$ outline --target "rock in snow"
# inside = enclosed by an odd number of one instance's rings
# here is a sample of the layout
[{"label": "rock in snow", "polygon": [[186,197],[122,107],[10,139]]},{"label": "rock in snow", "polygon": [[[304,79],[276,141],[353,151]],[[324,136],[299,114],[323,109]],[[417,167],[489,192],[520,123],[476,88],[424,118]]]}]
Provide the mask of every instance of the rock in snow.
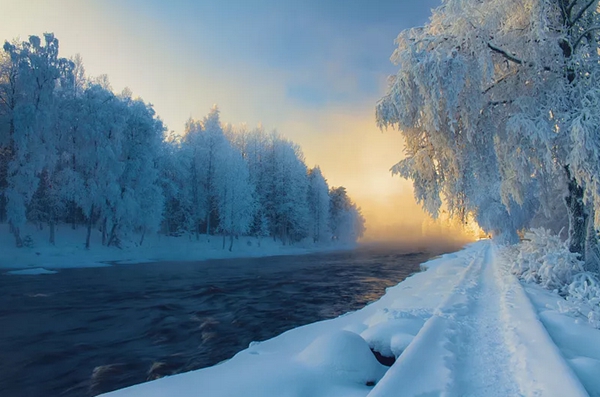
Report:
[{"label": "rock in snow", "polygon": [[380,380],[386,370],[375,358],[365,340],[355,333],[343,330],[320,336],[298,355],[299,361],[315,370],[330,374],[334,377],[338,377],[364,385],[369,382],[375,383]]}]

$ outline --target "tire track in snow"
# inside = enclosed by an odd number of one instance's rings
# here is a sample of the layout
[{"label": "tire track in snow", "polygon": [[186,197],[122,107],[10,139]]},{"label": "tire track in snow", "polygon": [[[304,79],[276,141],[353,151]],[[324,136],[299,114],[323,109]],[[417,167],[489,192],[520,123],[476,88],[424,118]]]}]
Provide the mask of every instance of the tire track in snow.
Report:
[{"label": "tire track in snow", "polygon": [[452,369],[456,360],[455,348],[452,342],[456,340],[459,333],[456,328],[456,318],[464,315],[469,303],[468,297],[473,289],[477,288],[478,277],[488,245],[483,243],[480,248],[471,256],[465,257],[465,261],[470,261],[460,276],[456,278],[456,283],[452,291],[442,302],[427,321],[417,335],[380,382],[375,387],[368,396],[372,397],[407,396],[430,397],[439,396],[450,387],[453,378]]},{"label": "tire track in snow", "polygon": [[455,366],[453,372],[454,381],[448,396],[478,397],[482,396],[493,397],[522,396],[515,378],[514,368],[511,362],[511,351],[507,348],[506,337],[506,325],[502,314],[501,289],[494,267],[491,248],[488,246],[477,276],[477,287],[469,291],[469,304],[464,316],[457,319],[456,330],[457,334],[452,346],[456,357]]}]

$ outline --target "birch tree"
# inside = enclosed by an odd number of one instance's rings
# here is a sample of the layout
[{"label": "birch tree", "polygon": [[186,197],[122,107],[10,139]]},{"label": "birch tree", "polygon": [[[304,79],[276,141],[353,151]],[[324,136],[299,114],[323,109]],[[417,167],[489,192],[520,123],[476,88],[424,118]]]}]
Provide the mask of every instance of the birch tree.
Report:
[{"label": "birch tree", "polygon": [[[597,185],[599,139],[596,107],[598,87],[598,2],[586,0],[447,0],[433,12],[428,25],[400,32],[392,60],[399,68],[398,73],[390,78],[387,92],[377,105],[377,119],[380,127],[398,127],[406,141],[406,157],[392,168],[392,172],[413,180],[417,200],[435,217],[444,201],[455,216],[474,213],[486,230],[495,230],[514,242],[516,230],[527,226],[535,213],[543,213],[550,218],[557,206],[551,205],[557,190],[563,192],[568,211],[570,244],[572,250],[583,255],[587,215],[600,203],[600,192]],[[596,215],[595,228],[600,225]]]},{"label": "birch tree", "polygon": [[220,168],[220,172],[217,175],[218,179],[217,198],[218,211],[219,215],[219,229],[223,234],[223,249],[225,246],[225,239],[228,235],[230,242],[228,251],[232,251],[234,241],[234,237],[248,233],[252,222],[256,206],[254,198],[254,192],[249,177],[248,167],[241,154],[235,147],[230,146],[225,154],[226,165]]},{"label": "birch tree", "polygon": [[41,172],[46,168],[52,168],[56,160],[57,143],[53,128],[53,118],[55,114],[54,92],[62,76],[68,76],[73,63],[58,56],[58,41],[52,33],[44,34],[43,42],[38,36],[30,36],[28,41],[13,44],[6,42],[3,48],[10,60],[5,76],[3,98],[7,118],[3,135],[3,156],[6,163],[6,186],[4,190],[7,217],[18,247],[23,245],[19,229],[26,221],[26,208],[39,186]]},{"label": "birch tree", "polygon": [[309,229],[314,242],[326,241],[330,235],[329,228],[329,210],[330,204],[329,187],[319,167],[317,166],[308,171],[308,194],[307,198],[309,211]]}]

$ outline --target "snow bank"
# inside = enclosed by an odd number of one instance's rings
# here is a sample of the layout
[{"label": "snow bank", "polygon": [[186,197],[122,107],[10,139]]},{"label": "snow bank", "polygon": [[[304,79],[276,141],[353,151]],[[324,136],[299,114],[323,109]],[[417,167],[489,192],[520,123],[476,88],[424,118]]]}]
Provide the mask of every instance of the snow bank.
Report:
[{"label": "snow bank", "polygon": [[[396,286],[387,289],[384,297],[360,310],[336,318],[296,328],[264,342],[255,342],[229,360],[216,366],[156,380],[106,394],[111,397],[182,397],[204,395],[214,397],[250,396],[255,397],[370,397],[454,395],[487,396],[537,395],[542,396],[600,396],[600,381],[597,376],[600,365],[600,333],[585,322],[574,323],[571,314],[562,312],[556,301],[558,295],[533,284],[536,294],[530,299],[532,291],[525,292],[517,278],[509,272],[509,262],[499,262],[491,242],[485,241],[470,245],[460,252],[446,255],[426,263],[427,271],[413,275]],[[379,359],[393,364],[388,368],[379,363],[373,350]]]},{"label": "snow bank", "polygon": [[400,357],[420,331],[425,323],[453,291],[468,263],[479,254],[482,245],[475,244],[458,253],[448,254],[428,262],[428,272],[415,274],[396,286],[389,288],[381,299],[356,312],[294,329],[264,342],[255,342],[228,361],[213,367],[165,378],[109,393],[107,396],[192,396],[200,394],[213,397],[246,395],[255,397],[294,396],[363,397],[370,393],[386,373],[386,368],[377,362],[371,349],[393,360]]},{"label": "snow bank", "polygon": [[49,270],[42,268],[29,268],[31,269],[15,270],[6,272],[6,274],[15,275],[38,275],[51,274],[55,274],[58,272]]},{"label": "snow bank", "polygon": [[337,318],[296,328],[264,342],[255,342],[229,360],[216,366],[156,380],[106,394],[111,397],[163,397],[176,395],[181,397],[203,395],[214,397],[237,396],[268,397],[276,396],[347,397],[363,397],[370,393],[386,373],[387,368],[378,363],[371,349],[393,360],[399,357],[454,288],[469,261],[478,255],[481,246],[475,244],[458,253],[447,254],[427,263],[428,272],[415,274],[396,286],[387,289],[384,297],[360,310]]},{"label": "snow bank", "polygon": [[600,397],[600,330],[600,283],[596,275],[583,271],[583,265],[560,239],[546,231],[538,229],[527,234],[525,241],[516,246],[503,248],[501,256],[514,273],[524,281],[525,292],[532,303],[541,322],[567,362],[579,379],[591,397]]},{"label": "snow bank", "polygon": [[329,374],[334,377],[363,386],[378,382],[386,371],[384,367],[376,360],[365,340],[355,333],[343,330],[323,335],[317,338],[297,356],[297,360],[311,370]]},{"label": "snow bank", "polygon": [[194,261],[210,259],[294,255],[356,248],[356,244],[330,243],[315,244],[306,240],[294,245],[284,245],[270,238],[257,239],[243,236],[236,239],[232,252],[223,248],[222,236],[212,236],[200,235],[199,239],[186,236],[174,237],[159,235],[148,235],[141,246],[138,240],[123,241],[120,248],[102,246],[101,241],[101,232],[93,230],[90,249],[86,250],[84,245],[86,229],[82,227],[74,230],[68,225],[57,226],[56,237],[56,245],[51,245],[48,241],[48,229],[40,230],[30,225],[23,227],[22,232],[29,245],[22,248],[16,248],[13,239],[8,230],[8,225],[0,223],[0,268],[8,269],[29,268],[40,268],[53,269],[79,267],[96,267],[107,266],[111,263],[127,264],[160,261]]},{"label": "snow bank", "polygon": [[533,284],[525,284],[525,290],[529,298],[536,309],[539,318],[563,356],[582,383],[591,397],[600,397],[600,348],[600,331],[592,327],[581,315],[577,314],[578,310],[571,306],[578,306],[565,300],[552,291],[545,290],[541,286]]}]

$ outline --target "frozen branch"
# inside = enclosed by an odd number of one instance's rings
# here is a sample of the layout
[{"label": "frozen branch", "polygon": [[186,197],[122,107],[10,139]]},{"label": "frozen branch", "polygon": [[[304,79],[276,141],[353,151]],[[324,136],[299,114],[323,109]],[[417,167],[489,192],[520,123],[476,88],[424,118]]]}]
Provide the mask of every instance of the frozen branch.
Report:
[{"label": "frozen branch", "polygon": [[[581,19],[583,15],[597,0],[590,0],[578,13],[575,17],[570,23],[569,28],[571,28]],[[576,0],[571,4],[570,8],[572,11],[573,6],[578,2]]]},{"label": "frozen branch", "polygon": [[596,30],[600,30],[600,26],[594,26],[588,29],[581,35],[579,37],[574,44],[573,49],[575,50],[583,39],[585,37],[592,32]]},{"label": "frozen branch", "polygon": [[495,46],[489,42],[487,44],[490,49],[495,52],[500,54],[510,61],[520,65],[524,64],[522,60],[510,54],[504,50],[500,48]]}]

